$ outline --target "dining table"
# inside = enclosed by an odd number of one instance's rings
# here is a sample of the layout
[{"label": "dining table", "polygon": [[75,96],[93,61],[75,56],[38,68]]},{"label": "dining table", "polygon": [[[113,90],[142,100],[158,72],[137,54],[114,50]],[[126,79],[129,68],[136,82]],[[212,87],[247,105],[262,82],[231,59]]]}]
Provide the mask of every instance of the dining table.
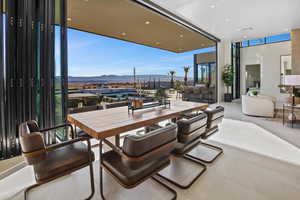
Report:
[{"label": "dining table", "polygon": [[182,114],[189,113],[195,111],[202,111],[208,108],[209,105],[205,103],[192,102],[176,100],[170,100],[170,106],[160,106],[151,108],[143,109],[138,110],[133,113],[128,113],[128,107],[126,106],[108,109],[92,111],[82,113],[70,114],[67,118],[68,122],[74,126],[79,128],[93,138],[99,140],[99,150],[100,174],[100,188],[102,188],[102,148],[103,144],[102,143],[106,138],[115,137],[115,144],[118,148],[120,145],[120,134],[123,133],[134,130],[144,127],[150,126],[165,120],[181,118]]}]

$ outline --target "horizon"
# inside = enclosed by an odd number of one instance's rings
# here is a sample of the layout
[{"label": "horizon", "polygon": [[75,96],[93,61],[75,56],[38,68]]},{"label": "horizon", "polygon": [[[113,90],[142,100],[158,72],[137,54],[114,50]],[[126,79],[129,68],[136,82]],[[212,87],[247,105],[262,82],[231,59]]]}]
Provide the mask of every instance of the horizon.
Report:
[{"label": "horizon", "polygon": [[87,77],[109,75],[132,75],[134,66],[136,69],[136,75],[167,75],[168,71],[172,70],[176,71],[176,76],[180,77],[184,76],[183,66],[192,66],[187,76],[189,77],[193,76],[194,54],[215,51],[215,47],[205,48],[182,53],[176,53],[143,45],[94,34],[72,29],[68,29],[68,64],[69,76],[74,77]]}]

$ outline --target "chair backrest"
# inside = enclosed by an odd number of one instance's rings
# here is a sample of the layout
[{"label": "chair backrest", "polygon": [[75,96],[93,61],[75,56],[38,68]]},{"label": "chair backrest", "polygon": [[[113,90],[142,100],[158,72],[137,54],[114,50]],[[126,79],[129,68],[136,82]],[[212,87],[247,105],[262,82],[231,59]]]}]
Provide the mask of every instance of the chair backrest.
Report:
[{"label": "chair backrest", "polygon": [[201,113],[199,114],[193,114],[186,116],[182,119],[177,121],[178,129],[178,134],[183,134],[188,135],[197,130],[198,129],[202,128],[200,127],[205,127],[207,123],[207,116],[205,113]]},{"label": "chair backrest", "polygon": [[19,125],[19,135],[22,152],[24,157],[28,164],[32,165],[38,163],[42,158],[43,160],[44,151],[46,147],[45,146],[44,140],[42,134],[38,131],[40,130],[38,125],[36,121],[31,120],[23,123]]},{"label": "chair backrest", "polygon": [[215,107],[217,108],[212,109],[208,109],[204,111],[207,115],[208,116],[207,123],[207,129],[210,129],[217,126],[221,123],[224,117],[224,107],[220,106]]},{"label": "chair backrest", "polygon": [[192,145],[195,144],[199,141],[201,136],[205,134],[206,130],[207,122],[207,115],[204,113],[199,113],[195,114],[190,114],[182,119],[178,120],[177,124],[178,126],[178,144],[176,148],[176,153],[181,153],[194,146]]},{"label": "chair backrest", "polygon": [[[165,127],[160,128],[150,132],[145,135],[141,136],[127,136],[124,138],[123,149],[123,153],[129,157],[134,159],[131,160],[125,159],[122,159],[133,168],[137,162],[140,167],[141,163],[146,163],[153,160],[162,158],[170,155],[171,151],[173,151],[177,142],[177,124],[170,124]],[[133,160],[136,159],[136,161]]]},{"label": "chair backrest", "polygon": [[103,106],[94,105],[92,106],[88,106],[73,108],[69,108],[69,114],[73,114],[92,111],[98,110],[102,110],[103,108]]},{"label": "chair backrest", "polygon": [[106,109],[115,108],[125,106],[127,106],[129,104],[125,101],[120,101],[122,102],[117,102],[108,104],[106,105]]}]

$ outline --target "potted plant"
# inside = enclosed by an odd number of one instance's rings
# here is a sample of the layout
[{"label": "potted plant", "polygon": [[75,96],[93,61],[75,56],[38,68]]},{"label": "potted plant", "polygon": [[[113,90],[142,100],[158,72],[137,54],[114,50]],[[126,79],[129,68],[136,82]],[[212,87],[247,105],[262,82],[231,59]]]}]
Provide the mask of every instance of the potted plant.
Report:
[{"label": "potted plant", "polygon": [[159,102],[160,103],[164,103],[164,100],[168,97],[165,89],[163,88],[159,88],[161,89],[156,90],[155,96],[156,98]]},{"label": "potted plant", "polygon": [[227,93],[224,93],[224,101],[227,102],[231,102],[232,100],[232,95],[229,91],[229,88],[232,87],[233,84],[234,74],[233,66],[228,64],[226,66],[225,64],[224,70],[222,74],[222,79],[224,83],[227,90]]}]

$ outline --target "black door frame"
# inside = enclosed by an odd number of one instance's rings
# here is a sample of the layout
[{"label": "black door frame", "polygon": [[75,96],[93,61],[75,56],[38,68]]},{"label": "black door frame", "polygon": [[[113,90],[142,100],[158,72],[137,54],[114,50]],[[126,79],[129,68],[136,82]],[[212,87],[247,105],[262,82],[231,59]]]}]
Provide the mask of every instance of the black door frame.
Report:
[{"label": "black door frame", "polygon": [[[54,40],[55,34],[54,27],[55,29],[55,2],[59,2],[64,9],[60,10],[62,26],[60,33],[61,41],[61,64],[62,80],[61,85],[63,97],[62,104],[63,122],[65,122],[67,115],[66,107],[67,99],[67,55],[66,0],[59,0],[55,1],[51,0],[0,0],[2,12],[3,1],[6,1],[5,16],[5,20],[1,13],[0,20],[0,51],[1,55],[0,62],[0,95],[4,98],[0,98],[0,159],[4,159],[19,155],[21,153],[20,149],[18,131],[18,125],[27,120],[38,120],[41,128],[51,127],[55,125],[55,91],[54,87],[55,75],[55,58],[54,50],[55,44]],[[56,142],[56,138],[48,136],[45,140],[46,144],[51,144]],[[5,29],[5,39],[3,32]],[[5,49],[4,46],[4,38],[5,40]],[[2,56],[5,55],[5,60]]]}]

